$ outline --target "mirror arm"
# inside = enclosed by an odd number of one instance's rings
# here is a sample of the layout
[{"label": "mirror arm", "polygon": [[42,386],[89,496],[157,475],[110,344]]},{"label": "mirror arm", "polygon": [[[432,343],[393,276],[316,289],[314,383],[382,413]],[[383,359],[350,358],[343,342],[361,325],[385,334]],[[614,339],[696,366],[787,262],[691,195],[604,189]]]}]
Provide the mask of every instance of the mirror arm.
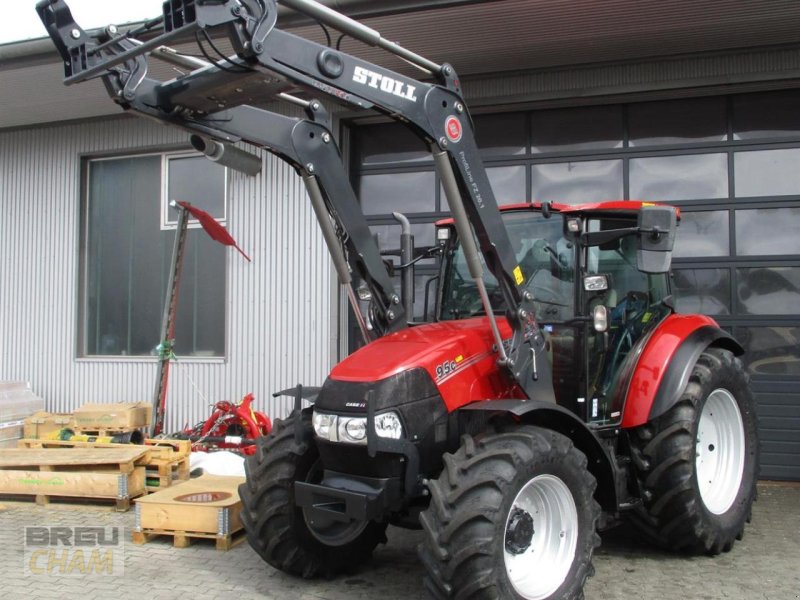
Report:
[{"label": "mirror arm", "polygon": [[635,234],[644,231],[637,227],[630,227],[632,228],[614,229],[605,231],[589,232],[582,233],[580,236],[580,241],[582,245],[589,246],[596,246],[617,240],[627,235]]}]

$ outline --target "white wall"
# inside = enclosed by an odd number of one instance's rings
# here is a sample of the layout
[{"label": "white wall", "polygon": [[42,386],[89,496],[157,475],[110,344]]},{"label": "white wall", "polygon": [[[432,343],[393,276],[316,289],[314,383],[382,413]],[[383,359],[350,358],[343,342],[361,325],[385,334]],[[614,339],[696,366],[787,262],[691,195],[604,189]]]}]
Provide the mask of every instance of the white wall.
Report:
[{"label": "white wall", "polygon": [[[0,131],[0,380],[29,380],[49,411],[68,411],[86,402],[151,400],[156,373],[155,359],[81,359],[77,357],[80,193],[80,156],[185,144],[187,134],[141,119],[125,117],[29,129]],[[254,261],[248,264],[234,251],[228,252],[227,311],[227,346],[225,362],[182,360],[171,371],[167,415],[168,431],[199,421],[209,414],[208,402],[239,398],[248,392],[255,392],[257,406],[274,418],[287,415],[291,401],[271,398],[271,392],[301,382],[308,385],[321,384],[335,359],[337,316],[330,261],[300,179],[287,164],[265,153],[263,173],[253,179],[232,171],[229,180],[229,230]],[[190,377],[208,401],[204,401],[188,381]]]}]

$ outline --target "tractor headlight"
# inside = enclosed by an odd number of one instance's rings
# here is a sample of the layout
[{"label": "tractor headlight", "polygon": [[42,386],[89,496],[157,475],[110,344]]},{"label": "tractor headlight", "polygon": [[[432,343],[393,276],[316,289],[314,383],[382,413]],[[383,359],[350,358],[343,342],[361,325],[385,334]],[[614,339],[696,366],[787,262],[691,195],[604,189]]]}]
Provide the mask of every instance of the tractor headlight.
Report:
[{"label": "tractor headlight", "polygon": [[319,437],[331,441],[338,441],[337,430],[337,416],[331,414],[321,413],[314,411],[312,421],[315,433]]},{"label": "tractor headlight", "polygon": [[375,416],[375,429],[376,433],[379,437],[393,439],[400,439],[403,435],[403,429],[402,424],[398,415],[395,411],[384,413]]},{"label": "tractor headlight", "polygon": [[[331,442],[340,442],[367,445],[367,417],[352,417],[318,412],[314,411],[312,420],[314,431],[318,437]],[[403,428],[398,414],[394,411],[375,415],[375,431],[378,437],[392,439],[399,439],[403,437]]]},{"label": "tractor headlight", "polygon": [[338,426],[338,435],[339,441],[360,444],[367,444],[367,431],[366,418],[350,418],[340,416]]}]

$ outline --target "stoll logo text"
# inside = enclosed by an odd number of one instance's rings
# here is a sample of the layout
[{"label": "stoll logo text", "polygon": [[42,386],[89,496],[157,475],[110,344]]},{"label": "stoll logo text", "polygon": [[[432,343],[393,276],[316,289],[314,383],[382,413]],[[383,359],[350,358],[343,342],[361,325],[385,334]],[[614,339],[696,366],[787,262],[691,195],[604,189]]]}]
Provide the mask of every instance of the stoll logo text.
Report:
[{"label": "stoll logo text", "polygon": [[107,526],[26,526],[24,530],[24,575],[79,576],[122,576],[124,572],[123,532],[121,527]]}]

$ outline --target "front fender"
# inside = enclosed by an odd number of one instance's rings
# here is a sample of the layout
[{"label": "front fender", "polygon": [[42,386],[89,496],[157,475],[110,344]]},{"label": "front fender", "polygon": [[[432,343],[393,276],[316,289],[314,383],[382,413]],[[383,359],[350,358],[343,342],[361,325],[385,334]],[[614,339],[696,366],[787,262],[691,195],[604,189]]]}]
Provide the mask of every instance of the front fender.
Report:
[{"label": "front fender", "polygon": [[663,414],[676,403],[688,383],[693,368],[701,353],[712,344],[731,350],[736,355],[744,354],[743,348],[731,335],[721,329],[713,319],[699,315],[670,315],[656,330],[648,341],[636,364],[626,396],[621,426],[626,429],[640,426]]},{"label": "front fender", "polygon": [[500,399],[475,402],[460,409],[462,411],[483,411],[502,414],[508,414],[525,423],[557,431],[570,439],[575,446],[586,455],[588,462],[587,468],[598,482],[596,496],[603,509],[609,512],[616,512],[618,508],[618,497],[615,472],[610,455],[596,435],[575,414],[564,408],[550,402],[531,400]]}]

